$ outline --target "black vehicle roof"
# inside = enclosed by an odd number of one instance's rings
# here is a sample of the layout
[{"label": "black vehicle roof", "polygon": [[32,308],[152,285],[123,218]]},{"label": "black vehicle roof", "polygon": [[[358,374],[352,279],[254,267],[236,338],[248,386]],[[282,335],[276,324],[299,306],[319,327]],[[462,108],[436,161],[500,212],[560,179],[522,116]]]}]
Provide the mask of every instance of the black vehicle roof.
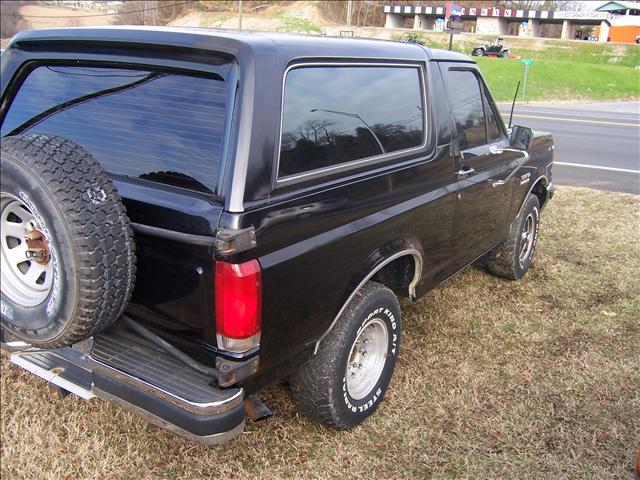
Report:
[{"label": "black vehicle roof", "polygon": [[203,50],[223,51],[239,58],[244,55],[277,54],[280,62],[287,63],[296,58],[320,57],[410,60],[423,60],[427,59],[472,62],[468,56],[459,53],[424,47],[418,44],[367,38],[335,37],[316,35],[298,35],[283,33],[209,29],[199,28],[117,26],[100,27],[45,29],[25,31],[15,36],[12,43],[17,44],[24,42],[110,42],[195,48]]}]

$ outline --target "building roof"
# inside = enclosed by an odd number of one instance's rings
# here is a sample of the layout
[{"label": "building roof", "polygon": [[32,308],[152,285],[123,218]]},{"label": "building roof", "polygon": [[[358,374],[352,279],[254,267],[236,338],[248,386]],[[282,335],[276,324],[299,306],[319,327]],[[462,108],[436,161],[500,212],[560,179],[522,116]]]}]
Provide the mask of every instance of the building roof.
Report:
[{"label": "building roof", "polygon": [[613,12],[631,10],[640,10],[640,2],[624,1],[611,1],[604,3],[595,9],[595,11],[606,12]]},{"label": "building roof", "polygon": [[113,42],[143,45],[162,45],[219,51],[239,57],[246,54],[251,56],[277,54],[279,60],[288,62],[297,58],[314,57],[412,60],[417,61],[428,59],[460,61],[470,61],[468,56],[453,52],[427,48],[417,44],[367,38],[333,37],[314,35],[298,35],[270,32],[260,32],[195,28],[157,27],[108,26],[98,27],[43,29],[24,31],[15,36],[12,43],[17,44],[24,42]]}]

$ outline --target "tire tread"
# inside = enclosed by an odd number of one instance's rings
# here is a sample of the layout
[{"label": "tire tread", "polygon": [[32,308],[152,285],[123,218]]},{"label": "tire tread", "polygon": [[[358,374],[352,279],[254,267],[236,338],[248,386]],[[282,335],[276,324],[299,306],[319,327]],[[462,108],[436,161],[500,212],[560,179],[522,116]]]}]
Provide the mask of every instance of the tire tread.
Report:
[{"label": "tire tread", "polygon": [[[65,138],[50,135],[34,134],[4,138],[2,142],[2,153],[41,180],[61,215],[60,219],[67,227],[78,262],[78,303],[73,316],[57,337],[37,344],[45,348],[55,348],[65,346],[87,338],[103,329],[120,316],[131,296],[135,284],[136,270],[135,246],[132,229],[123,204],[110,178],[97,161],[79,145]],[[104,192],[104,201],[91,201],[88,188],[95,192]],[[23,337],[29,338],[33,331],[22,330]]]}]

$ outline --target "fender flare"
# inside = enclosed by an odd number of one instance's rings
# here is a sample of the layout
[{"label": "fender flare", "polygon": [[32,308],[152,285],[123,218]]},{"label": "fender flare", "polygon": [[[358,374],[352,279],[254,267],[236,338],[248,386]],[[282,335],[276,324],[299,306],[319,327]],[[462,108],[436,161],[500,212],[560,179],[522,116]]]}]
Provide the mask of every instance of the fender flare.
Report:
[{"label": "fender flare", "polygon": [[523,209],[527,199],[529,195],[538,184],[542,182],[542,183],[545,188],[545,190],[549,183],[548,179],[546,175],[540,175],[536,180],[536,181],[532,183],[531,187],[528,190],[522,201],[521,205],[515,217],[513,218],[517,218],[519,216]]},{"label": "fender flare", "polygon": [[[411,256],[414,260],[414,276],[408,288],[410,300],[414,300],[416,296],[415,289],[422,275],[423,261],[422,254],[415,245],[405,245],[405,248],[385,257],[381,260],[375,263],[373,267],[368,269],[368,273],[364,276],[352,291],[327,329],[315,343],[313,354],[316,354],[322,341],[330,332],[337,323],[342,314],[356,294],[373,276],[385,266],[397,259],[406,256]],[[375,254],[380,252],[383,249],[379,249],[368,258],[372,258]]]}]

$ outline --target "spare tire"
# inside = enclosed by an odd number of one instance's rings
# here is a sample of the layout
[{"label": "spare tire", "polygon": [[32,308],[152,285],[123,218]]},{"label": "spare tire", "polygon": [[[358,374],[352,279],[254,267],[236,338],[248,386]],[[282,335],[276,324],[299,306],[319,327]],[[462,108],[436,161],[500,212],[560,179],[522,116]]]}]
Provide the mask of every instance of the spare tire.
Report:
[{"label": "spare tire", "polygon": [[131,227],[123,204],[108,175],[90,154],[74,142],[57,136],[37,134],[2,138],[1,149],[0,214],[1,250],[1,321],[2,327],[31,345],[47,348],[55,348],[72,344],[87,338],[109,325],[121,314],[132,293],[135,280],[135,247]]}]

